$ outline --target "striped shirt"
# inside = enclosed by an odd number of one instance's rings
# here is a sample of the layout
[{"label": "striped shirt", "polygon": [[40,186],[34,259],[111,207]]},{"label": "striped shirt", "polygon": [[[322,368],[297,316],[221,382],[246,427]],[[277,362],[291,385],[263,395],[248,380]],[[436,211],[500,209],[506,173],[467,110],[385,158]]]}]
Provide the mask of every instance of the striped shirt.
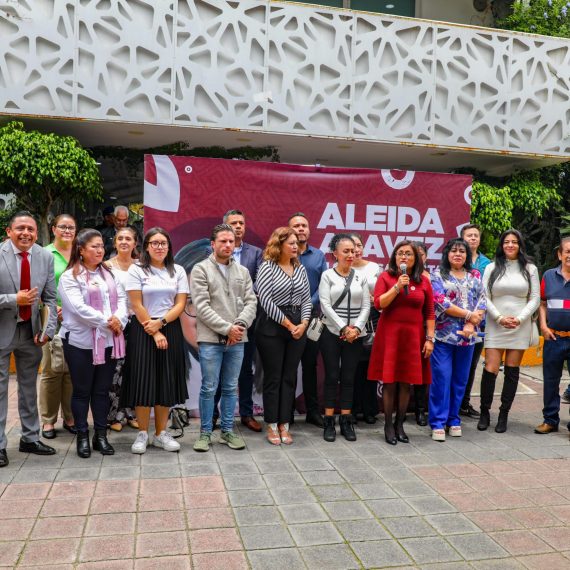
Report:
[{"label": "striped shirt", "polygon": [[310,287],[305,268],[301,265],[295,267],[292,277],[284,272],[278,264],[272,261],[264,261],[258,270],[256,285],[260,304],[270,318],[281,324],[286,317],[279,307],[288,305],[301,306],[301,319],[310,319],[312,308]]}]

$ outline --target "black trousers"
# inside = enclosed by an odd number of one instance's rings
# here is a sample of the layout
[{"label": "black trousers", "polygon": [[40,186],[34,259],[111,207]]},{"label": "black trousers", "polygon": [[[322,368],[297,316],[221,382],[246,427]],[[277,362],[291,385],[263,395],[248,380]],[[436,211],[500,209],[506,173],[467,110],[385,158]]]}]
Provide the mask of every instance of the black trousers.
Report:
[{"label": "black trousers", "polygon": [[302,370],[303,392],[305,403],[307,413],[311,411],[320,412],[317,385],[317,363],[319,352],[319,342],[307,340],[301,359]]},{"label": "black trousers", "polygon": [[266,423],[286,423],[290,421],[294,401],[297,373],[297,369],[307,342],[306,334],[300,340],[295,340],[285,328],[281,326],[283,330],[271,335],[264,334],[258,327],[256,337],[256,345],[262,361],[264,374],[263,379],[263,395],[264,419]]},{"label": "black trousers", "polygon": [[470,403],[470,399],[471,391],[473,386],[475,375],[478,363],[484,347],[484,342],[479,342],[474,345],[474,350],[467,384],[461,406],[462,409],[466,409]]},{"label": "black trousers", "polygon": [[108,347],[105,351],[105,363],[100,365],[93,365],[93,353],[91,349],[83,349],[70,345],[68,341],[63,338],[64,355],[69,368],[73,387],[71,406],[76,427],[79,432],[88,432],[88,413],[91,406],[95,430],[106,430],[110,404],[109,394],[116,366],[116,360],[111,358],[112,348]]},{"label": "black trousers", "polygon": [[366,416],[376,416],[379,412],[377,394],[378,383],[367,380],[367,375],[369,363],[370,351],[363,349],[363,354],[366,354],[366,358],[361,358],[357,366],[355,374],[353,404],[353,413],[361,413]]},{"label": "black trousers", "polygon": [[325,408],[334,408],[336,404],[338,387],[340,383],[340,391],[339,406],[341,410],[352,410],[355,374],[362,352],[362,339],[358,339],[351,343],[341,340],[339,336],[331,333],[325,325],[319,340],[320,347],[325,369],[325,389],[324,404]]}]

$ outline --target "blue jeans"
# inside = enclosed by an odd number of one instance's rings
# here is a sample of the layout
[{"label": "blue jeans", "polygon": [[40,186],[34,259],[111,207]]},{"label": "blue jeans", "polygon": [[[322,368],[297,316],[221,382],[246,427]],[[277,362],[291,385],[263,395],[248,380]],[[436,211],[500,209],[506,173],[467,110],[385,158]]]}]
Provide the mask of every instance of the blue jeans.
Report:
[{"label": "blue jeans", "polygon": [[447,426],[461,426],[459,411],[468,381],[474,346],[459,346],[437,341],[431,357],[432,373],[432,382],[429,393],[429,423],[432,429],[441,429]]},{"label": "blue jeans", "polygon": [[212,433],[212,417],[214,406],[214,398],[219,384],[221,384],[221,399],[220,403],[221,415],[221,431],[231,431],[233,427],[234,415],[237,398],[237,386],[244,353],[244,344],[240,343],[229,346],[222,344],[200,342],[199,347],[199,353],[202,378],[202,383],[199,398],[199,407],[201,422],[201,432]]},{"label": "blue jeans", "polygon": [[560,420],[559,416],[560,404],[559,387],[565,361],[570,371],[570,337],[556,337],[555,341],[545,341],[543,349],[543,379],[544,383],[543,388],[543,412],[544,422],[554,426],[558,426]]}]

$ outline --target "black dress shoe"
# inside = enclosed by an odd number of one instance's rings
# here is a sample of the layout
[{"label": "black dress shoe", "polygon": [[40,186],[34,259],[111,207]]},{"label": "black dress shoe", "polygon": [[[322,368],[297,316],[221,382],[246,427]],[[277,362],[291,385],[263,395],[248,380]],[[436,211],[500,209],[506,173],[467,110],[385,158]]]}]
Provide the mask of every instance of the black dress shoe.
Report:
[{"label": "black dress shoe", "polygon": [[78,434],[77,433],[77,429],[75,425],[71,425],[71,426],[63,422],[63,428],[70,433],[74,435]]},{"label": "black dress shoe", "polygon": [[56,450],[40,441],[28,442],[20,440],[19,447],[19,452],[29,453],[39,455],[52,455],[56,454]]},{"label": "black dress shoe", "polygon": [[425,410],[421,409],[416,412],[415,417],[416,415],[416,421],[417,425],[422,426],[422,427],[427,426],[428,422],[427,416]]},{"label": "black dress shoe", "polygon": [[366,424],[374,424],[377,422],[377,418],[373,415],[364,415],[364,417],[363,419]]},{"label": "black dress shoe", "polygon": [[5,467],[9,464],[9,460],[7,454],[6,449],[0,449],[0,468]]},{"label": "black dress shoe", "polygon": [[42,437],[46,439],[55,439],[57,434],[55,429],[51,429],[49,430],[42,430]]},{"label": "black dress shoe", "polygon": [[324,428],[324,420],[320,413],[317,412],[319,411],[313,410],[309,410],[306,414],[306,423],[308,423],[316,426],[322,428]]},{"label": "black dress shoe", "polygon": [[91,451],[89,439],[89,432],[87,431],[85,432],[78,432],[77,435],[76,441],[77,455],[81,458],[89,458],[91,455]]},{"label": "black dress shoe", "polygon": [[115,451],[111,444],[107,441],[107,433],[105,429],[103,430],[96,430],[92,440],[92,444],[93,450],[98,451],[103,455],[114,455]]},{"label": "black dress shoe", "polygon": [[404,430],[403,425],[399,424],[400,425],[396,425],[395,432],[396,430],[396,436],[398,441],[404,443],[409,443],[409,439],[407,435]]},{"label": "black dress shoe", "polygon": [[392,426],[385,426],[384,428],[385,440],[388,444],[393,445],[397,445],[398,441],[395,434],[394,427]]}]

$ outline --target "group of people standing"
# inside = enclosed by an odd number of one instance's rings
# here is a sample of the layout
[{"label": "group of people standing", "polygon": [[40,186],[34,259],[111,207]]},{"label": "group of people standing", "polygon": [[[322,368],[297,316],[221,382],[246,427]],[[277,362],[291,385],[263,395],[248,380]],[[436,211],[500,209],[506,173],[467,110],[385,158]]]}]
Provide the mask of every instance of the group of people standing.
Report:
[{"label": "group of people standing", "polygon": [[[245,441],[234,429],[234,414],[238,398],[242,426],[257,432],[263,428],[253,415],[253,355],[257,348],[263,368],[263,402],[267,441],[274,445],[294,443],[291,427],[294,421],[297,368],[302,365],[306,421],[322,428],[325,441],[336,440],[336,409],[341,435],[348,441],[355,441],[357,418],[371,424],[376,422],[378,386],[382,391],[385,442],[393,445],[410,442],[404,427],[413,387],[417,424],[430,425],[435,442],[462,435],[461,414],[478,418],[478,430],[488,429],[496,378],[504,360],[504,380],[495,432],[506,432],[508,415],[516,393],[523,352],[536,342],[535,317],[540,306],[540,326],[545,339],[545,421],[534,430],[543,434],[558,430],[560,401],[558,391],[563,361],[569,357],[566,285],[570,276],[570,239],[563,240],[559,251],[560,267],[546,272],[540,286],[537,268],[529,260],[522,235],[515,229],[502,233],[493,263],[479,252],[480,229],[470,224],[444,247],[440,266],[430,275],[425,269],[426,253],[424,244],[407,240],[397,242],[384,272],[376,263],[363,259],[362,237],[354,233],[335,234],[329,245],[335,264],[329,269],[323,252],[309,245],[310,227],[306,216],[299,211],[273,232],[263,251],[245,242],[245,214],[231,209],[211,232],[210,247],[189,271],[175,263],[169,232],[152,227],[141,241],[135,229],[126,224],[114,229],[113,245],[116,255],[106,261],[104,236],[96,229],[77,230],[74,218],[64,213],[53,220],[54,242],[45,248],[37,246],[37,225],[30,212],[19,212],[11,219],[0,253],[5,271],[0,272],[3,333],[0,337],[0,467],[8,464],[5,432],[9,357],[15,353],[22,432],[19,450],[47,456],[56,452],[39,438],[54,439],[60,407],[65,429],[77,435],[77,455],[88,459],[92,449],[108,456],[115,452],[107,437],[108,426],[117,431],[128,425],[139,431],[131,452],[145,453],[148,443],[172,452],[181,447],[166,429],[170,408],[187,400],[187,363],[181,315],[193,320],[202,379],[199,397],[200,433],[193,449],[208,452],[218,417],[222,433],[217,440],[233,449],[244,449]],[[470,404],[470,392],[483,345],[486,349],[479,414]],[[320,351],[325,371],[323,418],[317,392],[317,359]],[[39,391],[41,430],[36,405],[36,372],[44,351]],[[151,441],[148,431],[153,408],[155,431]],[[93,415],[94,433],[90,441],[88,411]],[[43,324],[40,319],[39,304],[45,306]]]}]

